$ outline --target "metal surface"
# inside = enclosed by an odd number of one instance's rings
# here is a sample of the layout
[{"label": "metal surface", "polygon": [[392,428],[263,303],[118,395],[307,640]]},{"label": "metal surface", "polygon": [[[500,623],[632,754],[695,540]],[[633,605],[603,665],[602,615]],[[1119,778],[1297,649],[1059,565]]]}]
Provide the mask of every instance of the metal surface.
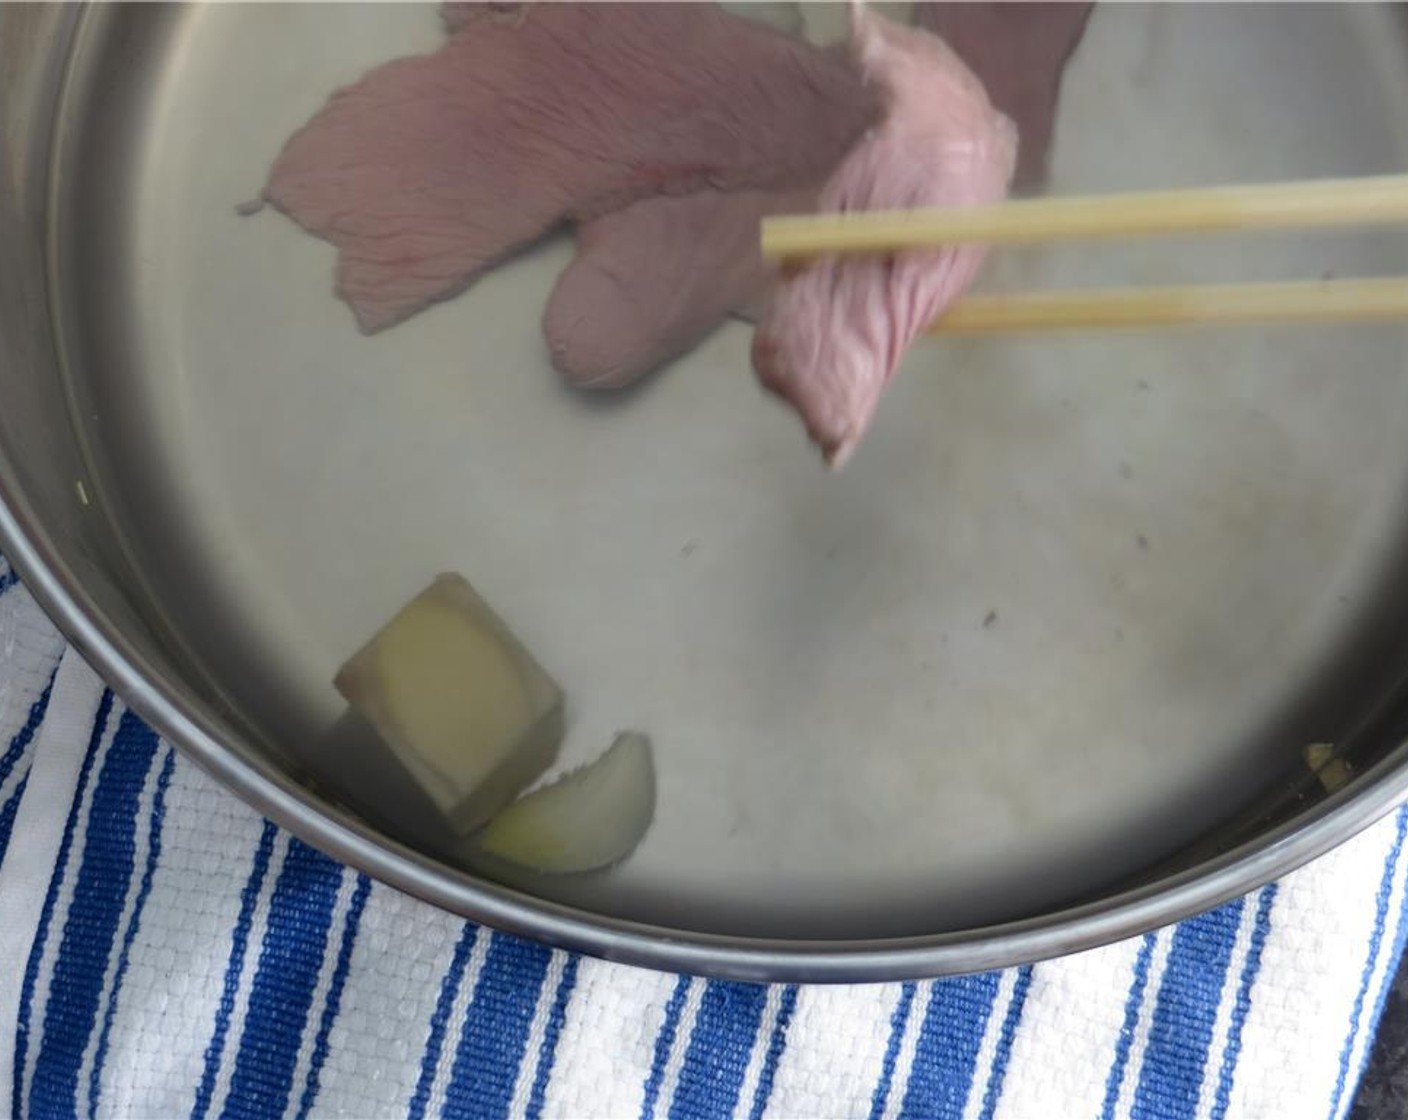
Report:
[{"label": "metal surface", "polygon": [[[863,979],[973,970],[1090,946],[1212,905],[1324,850],[1385,810],[1407,789],[1403,555],[1408,541],[1408,331],[1395,327],[930,343],[916,349],[857,458],[839,476],[823,472],[790,418],[746,374],[747,331],[732,326],[638,393],[586,400],[561,389],[545,361],[537,317],[568,246],[551,242],[449,303],[369,340],[330,294],[331,251],[272,212],[238,218],[282,140],[336,88],[380,60],[436,45],[434,11],[403,6],[0,7],[0,545],[83,651],[167,736],[252,803],[322,848],[422,897],[499,926],[618,959],[752,978]],[[512,891],[414,850],[392,804],[344,806],[325,733],[341,710],[329,680],[340,661],[436,570],[470,578],[568,691],[567,765],[599,752],[622,725],[648,729],[658,749],[659,817],[642,850],[615,873]],[[1390,171],[1408,161],[1408,45],[1394,10],[1369,6],[1109,6],[1098,12],[1065,85],[1054,189],[1085,191]],[[1015,254],[994,260],[989,287],[1270,278],[1408,271],[1408,238],[1381,231]],[[1308,742],[1334,742],[1358,770],[1350,786],[1327,799],[1300,756]]]}]

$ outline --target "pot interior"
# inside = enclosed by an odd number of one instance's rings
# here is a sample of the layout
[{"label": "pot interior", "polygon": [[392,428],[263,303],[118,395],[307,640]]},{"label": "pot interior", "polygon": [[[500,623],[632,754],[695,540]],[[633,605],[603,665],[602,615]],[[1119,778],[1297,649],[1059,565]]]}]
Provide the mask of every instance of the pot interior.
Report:
[{"label": "pot interior", "polygon": [[[1402,551],[1408,542],[1408,332],[1401,326],[1141,332],[922,342],[910,353],[860,451],[840,474],[824,471],[789,413],[761,394],[748,368],[749,327],[734,322],[635,392],[587,397],[563,388],[541,342],[540,311],[572,243],[554,237],[494,271],[463,295],[369,339],[332,293],[333,251],[272,210],[242,217],[282,143],[336,89],[388,58],[435,49],[443,35],[433,8],[393,5],[102,5],[48,33],[73,32],[44,194],[31,157],[3,215],[25,250],[0,263],[0,312],[18,327],[40,283],[54,351],[18,355],[15,330],[0,333],[7,398],[48,395],[5,422],[8,482],[62,553],[109,616],[129,602],[154,667],[227,727],[229,742],[327,803],[364,817],[375,834],[453,865],[392,792],[348,790],[352,745],[327,737],[345,705],[331,684],[338,665],[438,571],[463,572],[563,686],[568,698],[564,767],[587,761],[628,725],[651,733],[660,785],[656,822],[636,855],[612,873],[534,884],[533,893],[596,918],[640,921],[692,934],[823,940],[926,936],[1036,917],[1187,867],[1304,811],[1322,796],[1304,748],[1329,742],[1362,770],[1399,747],[1395,689],[1404,672]],[[1408,41],[1388,5],[1117,5],[1100,6],[1064,79],[1050,190],[1071,193],[1384,172],[1408,161]],[[995,253],[982,284],[992,290],[1389,274],[1408,272],[1408,239],[1398,229],[1153,241]],[[67,449],[50,463],[34,424]],[[57,384],[73,437],[54,421]]]}]

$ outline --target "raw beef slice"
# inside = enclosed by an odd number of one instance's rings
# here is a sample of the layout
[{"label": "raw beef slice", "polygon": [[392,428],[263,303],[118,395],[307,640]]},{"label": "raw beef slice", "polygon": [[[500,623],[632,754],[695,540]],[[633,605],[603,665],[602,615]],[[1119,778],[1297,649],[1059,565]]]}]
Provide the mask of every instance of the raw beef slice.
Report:
[{"label": "raw beef slice", "polygon": [[[580,388],[606,389],[624,386],[691,349],[731,314],[755,319],[776,274],[757,253],[756,222],[769,215],[811,209],[817,192],[705,192],[680,198],[648,199],[585,225],[579,232],[577,256],[558,282],[543,322],[555,367]],[[994,105],[1015,121],[1019,134],[1016,186],[1034,187],[1044,180],[1062,71],[1080,38],[1093,5],[1083,0],[1042,0],[1038,2],[923,3],[913,6],[916,21],[941,35],[981,78]],[[809,30],[817,13],[836,17],[837,38],[845,35],[850,10],[838,3],[801,5]],[[868,11],[909,8],[906,4],[869,5]],[[739,12],[753,5],[732,5]]]},{"label": "raw beef slice", "polygon": [[[950,249],[902,252],[891,257],[824,258],[786,276],[777,285],[753,341],[753,363],[763,386],[791,402],[830,464],[840,465],[850,454],[872,418],[882,391],[912,340],[973,281],[985,253],[981,246],[958,246]],[[865,74],[885,95],[885,119],[859,142],[823,189],[819,209],[833,211],[974,205],[1003,199],[1015,164],[1016,139],[1013,124],[992,106],[979,80],[938,37],[858,12],[851,46]]]},{"label": "raw beef slice", "polygon": [[648,199],[585,224],[578,232],[576,257],[558,279],[544,314],[544,332],[555,368],[579,388],[614,389],[628,385],[696,346],[731,314],[756,315],[776,274],[760,254],[759,223],[767,215],[814,210],[817,189],[790,191],[703,192],[681,197]]},{"label": "raw beef slice", "polygon": [[1017,127],[1020,143],[1014,186],[1024,189],[1041,185],[1046,176],[1062,74],[1083,33],[1094,3],[1083,0],[1015,0],[1011,2],[927,2],[916,5],[916,22],[944,39],[982,81],[994,106],[1011,118]]},{"label": "raw beef slice", "polygon": [[337,94],[285,146],[273,166],[264,197],[310,232],[331,241],[339,250],[338,287],[365,331],[379,330],[464,289],[483,271],[567,218],[587,219],[651,195],[717,190],[774,189],[819,182],[874,113],[844,61],[706,3],[600,4],[534,4],[501,18],[475,19],[474,8],[446,10],[447,25],[458,29],[437,53],[389,62]]}]

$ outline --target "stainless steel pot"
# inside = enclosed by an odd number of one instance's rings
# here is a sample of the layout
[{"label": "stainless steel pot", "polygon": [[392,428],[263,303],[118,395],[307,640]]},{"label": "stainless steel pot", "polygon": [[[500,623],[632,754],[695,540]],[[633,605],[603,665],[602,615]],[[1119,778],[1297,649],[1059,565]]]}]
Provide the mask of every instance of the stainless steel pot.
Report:
[{"label": "stainless steel pot", "polygon": [[[457,441],[416,435],[465,378],[421,379],[414,371],[464,344],[446,316],[364,344],[325,291],[326,255],[272,216],[248,227],[201,191],[248,197],[277,142],[338,83],[388,54],[433,47],[438,32],[427,13],[359,7],[320,33],[308,8],[0,5],[0,548],[81,653],[164,737],[253,806],[310,843],[400,889],[489,925],[615,960],[746,979],[852,981],[960,973],[1071,952],[1192,915],[1282,874],[1354,834],[1408,794],[1405,567],[1404,336],[1399,329],[1209,340],[1091,340],[1065,349],[951,350],[961,383],[909,373],[906,405],[843,477],[823,480],[779,416],[711,442],[680,418],[761,408],[742,387],[716,402],[685,369],[613,413],[560,395],[525,338],[531,339],[543,261],[463,302],[509,324],[504,353],[524,351],[529,401],[500,385],[492,425],[521,436],[492,450],[514,464],[463,501],[514,548],[434,537],[464,490],[434,491],[435,472],[475,477]],[[657,710],[656,740],[697,744],[662,760],[662,854],[637,877],[526,893],[472,875],[402,841],[376,810],[331,793],[332,765],[304,748],[326,713],[323,646],[365,633],[414,588],[395,565],[414,539],[427,572],[467,554],[575,678],[612,684],[533,610],[550,588],[582,634],[604,625],[557,581],[517,585],[511,573],[541,562],[553,523],[628,537],[636,584],[651,587],[665,564],[640,525],[661,487],[690,502],[703,476],[720,478],[669,550],[718,554],[688,594],[662,576],[650,610],[621,607],[619,632],[634,634],[693,594],[713,616],[773,580],[731,631],[695,617],[676,621],[707,667],[671,668],[676,646],[650,647],[634,687],[669,696],[680,675],[727,662],[732,633],[751,675],[779,666],[766,694],[739,689],[708,718]],[[1169,181],[1367,171],[1406,157],[1408,47],[1395,12],[1363,6],[1177,6],[1158,12],[1124,4],[1099,14],[1083,52],[1109,66],[1068,90],[1056,177],[1072,189]],[[562,478],[542,479],[543,525],[522,493],[498,494],[529,471],[513,448],[605,424],[590,448],[674,426],[652,483],[604,512]],[[1345,238],[1289,247],[1272,267],[1405,268],[1401,238]],[[331,503],[345,525],[362,517],[372,528],[356,550],[299,540],[298,577],[271,575],[270,548]],[[1180,246],[1157,258],[1142,248],[1088,266],[1106,276],[1233,269],[1250,255]],[[289,454],[285,487],[216,467],[210,447],[263,408],[269,423],[240,432],[255,459]],[[282,364],[276,385],[353,386],[331,412],[292,388],[275,403],[230,371],[268,343]],[[1181,146],[1179,161],[1100,162],[1143,110]],[[865,680],[864,664],[891,655],[899,642],[944,682],[908,715],[918,685]],[[430,395],[409,421],[348,368],[369,360],[405,370],[398,398]],[[1212,121],[1197,103],[1165,120],[1158,112],[1198,85],[1223,98],[1253,80],[1276,83]],[[806,689],[791,651],[835,645],[838,615],[857,645]],[[320,492],[336,440],[355,443],[375,474]],[[366,486],[421,455],[410,499],[366,505]],[[981,741],[909,744],[910,716],[934,728],[990,727]],[[1326,742],[1353,779],[1333,792],[1305,759],[1309,743]],[[723,552],[726,525],[755,513],[751,551]],[[214,526],[211,496],[272,523]],[[1034,257],[996,267],[1038,281],[1069,274]],[[974,552],[935,588],[916,567],[951,564],[966,532]],[[878,729],[873,742],[831,730],[860,708]],[[933,786],[931,820],[904,798],[917,773]],[[735,363],[742,334],[704,348],[700,363]],[[814,754],[783,744],[813,705]],[[758,735],[777,737],[778,768],[756,771]],[[323,444],[274,428],[302,410]],[[935,476],[970,502],[921,517],[919,501],[950,502]],[[774,476],[776,505],[751,512],[744,498]],[[390,506],[430,509],[409,538]],[[1283,66],[1302,57],[1325,69],[1287,85]],[[1104,589],[1094,614],[1072,599],[1091,577]],[[1112,81],[1129,96],[1081,125]],[[1142,498],[1114,508],[1135,476],[1151,478]],[[958,415],[942,441],[913,428]],[[1004,475],[1000,454],[1046,456]],[[1167,543],[1167,568],[1130,566]],[[1165,771],[1186,733],[1190,769]],[[872,606],[901,628],[871,633]],[[727,738],[715,753],[698,748],[701,731]],[[1100,482],[1082,482],[1082,463],[1099,460]],[[1049,843],[1059,884],[1034,853]],[[748,661],[771,634],[782,652]],[[844,576],[808,568],[824,552]],[[764,823],[735,808],[775,805]],[[1130,817],[1159,819],[1134,840]],[[1161,389],[1166,407],[1132,412]],[[241,567],[262,548],[258,579]]]}]

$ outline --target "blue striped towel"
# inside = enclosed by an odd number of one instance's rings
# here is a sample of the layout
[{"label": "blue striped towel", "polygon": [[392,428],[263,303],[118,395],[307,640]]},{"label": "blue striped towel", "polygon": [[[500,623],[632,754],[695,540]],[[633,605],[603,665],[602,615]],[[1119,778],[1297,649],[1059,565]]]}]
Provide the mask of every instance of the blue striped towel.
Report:
[{"label": "blue striped towel", "polygon": [[0,560],[0,1115],[19,1117],[693,1117],[1160,1118],[1330,1119],[1346,1113],[1405,934],[1406,814],[1400,811],[1306,869],[1207,915],[1118,945],[1039,965],[945,981],[841,987],[754,986],[661,974],[588,960],[478,928],[351,872],[268,823],[172,752],[74,656]]}]

